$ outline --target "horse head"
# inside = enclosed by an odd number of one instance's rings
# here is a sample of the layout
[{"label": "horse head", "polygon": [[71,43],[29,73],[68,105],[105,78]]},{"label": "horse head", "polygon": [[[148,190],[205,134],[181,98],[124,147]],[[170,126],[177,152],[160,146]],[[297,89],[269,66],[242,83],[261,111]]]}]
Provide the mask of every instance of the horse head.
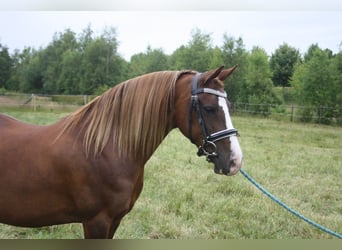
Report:
[{"label": "horse head", "polygon": [[[233,126],[229,111],[229,102],[227,98],[227,94],[224,89],[223,81],[236,69],[236,66],[226,69],[223,66],[203,73],[198,73],[187,78],[188,84],[188,90],[183,92],[183,98],[178,98],[183,101],[183,105],[176,104],[176,108],[181,108],[183,111],[178,110],[181,115],[176,119],[178,123],[177,125],[184,135],[188,137],[198,148],[198,156],[206,156],[207,160],[215,165],[214,169],[215,173],[227,175],[233,175],[237,173],[241,167],[243,155],[237,138],[238,132]],[[187,106],[186,111],[184,111],[184,106]]]}]

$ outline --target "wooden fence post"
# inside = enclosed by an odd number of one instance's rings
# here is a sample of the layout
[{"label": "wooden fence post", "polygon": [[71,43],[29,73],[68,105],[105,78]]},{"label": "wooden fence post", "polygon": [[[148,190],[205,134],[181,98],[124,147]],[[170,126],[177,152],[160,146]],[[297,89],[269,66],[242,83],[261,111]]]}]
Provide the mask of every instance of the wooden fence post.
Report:
[{"label": "wooden fence post", "polygon": [[34,94],[32,94],[31,97],[32,101],[33,111],[36,112],[36,98]]}]

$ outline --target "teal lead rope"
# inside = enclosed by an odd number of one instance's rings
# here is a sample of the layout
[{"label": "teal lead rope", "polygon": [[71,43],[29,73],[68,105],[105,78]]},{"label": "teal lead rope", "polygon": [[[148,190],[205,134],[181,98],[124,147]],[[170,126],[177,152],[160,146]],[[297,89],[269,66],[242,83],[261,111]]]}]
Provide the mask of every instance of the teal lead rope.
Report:
[{"label": "teal lead rope", "polygon": [[243,175],[253,184],[263,193],[279,205],[296,216],[313,226],[327,233],[340,239],[342,239],[342,235],[327,228],[307,218],[298,212],[294,210],[285,204],[280,200],[265,189],[257,182],[247,173],[242,169],[240,169],[241,174]]}]

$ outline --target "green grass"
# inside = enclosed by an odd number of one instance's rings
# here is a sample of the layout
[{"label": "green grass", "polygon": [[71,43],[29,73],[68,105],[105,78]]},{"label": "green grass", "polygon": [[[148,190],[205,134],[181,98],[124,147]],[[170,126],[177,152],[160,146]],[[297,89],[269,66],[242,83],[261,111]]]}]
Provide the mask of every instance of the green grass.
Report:
[{"label": "green grass", "polygon": [[[232,177],[225,177],[214,174],[212,165],[196,155],[196,148],[175,129],[161,145],[145,167],[144,189],[134,208],[123,220],[114,238],[135,238],[212,239],[326,239],[333,238],[292,215],[262,194],[240,174]],[[234,116],[233,121],[241,136],[239,140],[244,153],[244,169],[267,189],[291,207],[313,220],[335,231],[342,233],[342,128],[307,124],[292,123],[259,118]],[[82,227],[78,224],[46,227],[41,229],[27,229],[0,224],[0,238],[82,238]],[[53,122],[66,114],[42,113],[16,113],[9,113],[22,120],[39,124],[47,124]]]},{"label": "green grass", "polygon": [[65,116],[69,113],[65,113],[61,112],[62,113],[54,112],[46,112],[48,111],[40,112],[32,112],[12,111],[3,112],[14,117],[19,120],[29,123],[40,125],[47,125],[51,124],[56,121]]}]

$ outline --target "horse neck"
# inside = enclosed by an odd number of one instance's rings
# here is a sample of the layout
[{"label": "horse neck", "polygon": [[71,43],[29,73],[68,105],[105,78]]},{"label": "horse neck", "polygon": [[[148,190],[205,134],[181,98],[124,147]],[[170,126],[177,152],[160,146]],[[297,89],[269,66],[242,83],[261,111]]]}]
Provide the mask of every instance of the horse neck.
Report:
[{"label": "horse neck", "polygon": [[173,121],[172,128],[178,128],[183,134],[185,136],[189,138],[188,132],[189,130],[189,109],[191,94],[191,84],[192,80],[190,74],[185,74],[176,82],[175,89],[175,103],[173,113]]},{"label": "horse neck", "polygon": [[160,144],[171,129],[175,127],[173,123],[173,118],[175,99],[175,87],[179,73],[177,72],[160,72],[133,79],[132,79],[113,88],[89,104],[77,111],[66,119],[66,129],[72,132],[76,136],[83,139],[85,150],[87,157],[99,155],[103,151],[108,149],[121,158],[148,159]]}]

